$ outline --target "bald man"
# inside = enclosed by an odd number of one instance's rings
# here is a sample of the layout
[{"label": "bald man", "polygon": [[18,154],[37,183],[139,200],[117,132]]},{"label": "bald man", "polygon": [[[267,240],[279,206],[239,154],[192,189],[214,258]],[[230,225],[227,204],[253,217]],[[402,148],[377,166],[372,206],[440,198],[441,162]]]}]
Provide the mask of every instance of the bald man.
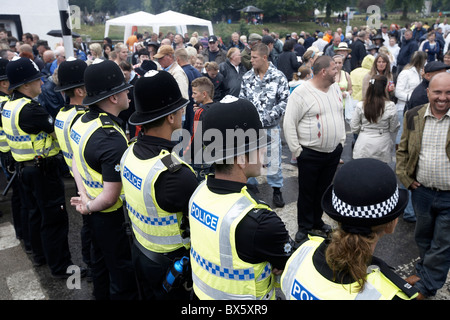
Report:
[{"label": "bald man", "polygon": [[420,259],[416,266],[416,273],[405,280],[420,291],[419,298],[425,298],[434,295],[445,283],[450,266],[450,219],[448,219],[450,211],[450,73],[443,72],[432,77],[427,92],[429,102],[406,112],[404,119],[404,128],[397,153],[397,159],[396,172],[400,181],[411,190],[412,202],[417,219],[415,231],[415,240],[419,249]]}]

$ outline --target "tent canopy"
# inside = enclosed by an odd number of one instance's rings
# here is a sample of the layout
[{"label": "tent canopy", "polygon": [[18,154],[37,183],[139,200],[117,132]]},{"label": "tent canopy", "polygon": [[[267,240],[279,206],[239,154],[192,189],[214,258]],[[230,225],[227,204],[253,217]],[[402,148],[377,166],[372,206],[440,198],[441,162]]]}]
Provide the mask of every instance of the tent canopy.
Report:
[{"label": "tent canopy", "polygon": [[260,13],[264,11],[264,10],[258,8],[254,6],[248,6],[242,9],[238,10],[239,11],[247,13]]},{"label": "tent canopy", "polygon": [[132,33],[131,31],[133,26],[152,26],[153,32],[158,33],[160,27],[167,26],[175,26],[178,33],[183,34],[187,32],[187,25],[205,26],[208,28],[209,34],[213,34],[213,29],[212,24],[210,21],[187,15],[169,10],[157,15],[153,15],[142,11],[131,14],[108,20],[105,25],[105,37],[107,37],[109,33],[109,29],[110,25],[125,26],[124,39],[124,43]]},{"label": "tent canopy", "polygon": [[132,33],[132,26],[152,26],[151,23],[152,19],[155,15],[141,11],[131,14],[107,20],[105,24],[105,37],[107,37],[109,33],[109,29],[111,25],[121,26],[125,26],[124,37],[124,43],[127,39]]}]

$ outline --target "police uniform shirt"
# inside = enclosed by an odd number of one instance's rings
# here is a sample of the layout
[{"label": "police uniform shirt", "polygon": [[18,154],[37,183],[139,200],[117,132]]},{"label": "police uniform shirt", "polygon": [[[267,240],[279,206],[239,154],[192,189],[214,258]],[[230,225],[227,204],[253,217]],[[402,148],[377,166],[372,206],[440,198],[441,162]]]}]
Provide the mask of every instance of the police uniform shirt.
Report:
[{"label": "police uniform shirt", "polygon": [[[185,215],[188,215],[189,201],[190,197],[198,186],[198,182],[193,172],[187,166],[181,166],[179,170],[172,172],[167,170],[160,174],[155,184],[155,189],[156,201],[161,208],[168,212],[181,212]],[[178,142],[171,141],[158,137],[139,134],[136,142],[133,148],[134,155],[139,159],[144,160],[158,156],[163,149],[171,152]]]},{"label": "police uniform shirt", "polygon": [[38,134],[42,131],[50,134],[54,132],[54,120],[44,107],[37,102],[31,98],[18,91],[14,91],[10,100],[11,101],[23,98],[31,99],[31,102],[25,105],[22,109],[19,115],[19,127],[24,131],[29,134]]},{"label": "police uniform shirt", "polygon": [[[92,135],[86,145],[84,154],[87,164],[94,170],[100,173],[103,177],[103,181],[112,182],[121,182],[120,167],[120,161],[123,154],[129,145],[121,133],[114,128],[98,128]],[[97,106],[95,105],[91,105],[87,113],[81,117],[78,121],[88,122],[99,117],[99,113],[106,113]],[[122,120],[114,115],[107,113],[110,119],[116,122],[119,127],[122,125]]]},{"label": "police uniform shirt", "polygon": [[[236,228],[236,250],[239,258],[246,262],[255,264],[267,261],[271,263],[273,267],[282,270],[284,267],[292,252],[292,247],[288,231],[286,229],[285,225],[278,215],[273,211],[262,209],[254,209],[248,213],[239,223]],[[207,179],[207,185],[210,191],[219,194],[239,193],[246,184],[238,182],[216,179],[213,175],[209,175]],[[252,198],[261,203],[253,194],[249,191]]]}]

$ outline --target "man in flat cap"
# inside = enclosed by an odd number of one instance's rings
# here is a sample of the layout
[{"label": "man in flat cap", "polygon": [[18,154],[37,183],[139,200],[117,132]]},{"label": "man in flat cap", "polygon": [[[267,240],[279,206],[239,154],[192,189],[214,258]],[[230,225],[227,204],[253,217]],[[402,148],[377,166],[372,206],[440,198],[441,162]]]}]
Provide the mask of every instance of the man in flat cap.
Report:
[{"label": "man in flat cap", "polygon": [[245,67],[248,71],[252,69],[251,58],[251,51],[254,46],[262,41],[262,36],[258,35],[260,34],[253,33],[249,35],[248,42],[247,46],[241,51],[241,62]]}]

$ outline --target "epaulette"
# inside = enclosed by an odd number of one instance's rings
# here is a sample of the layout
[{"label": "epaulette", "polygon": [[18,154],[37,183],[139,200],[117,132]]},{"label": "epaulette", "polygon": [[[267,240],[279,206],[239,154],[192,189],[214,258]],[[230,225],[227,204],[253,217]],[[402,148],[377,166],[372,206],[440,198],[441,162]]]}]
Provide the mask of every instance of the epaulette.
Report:
[{"label": "epaulette", "polygon": [[182,164],[174,157],[173,158],[172,154],[168,154],[161,159],[162,162],[166,167],[170,173],[176,172],[177,171],[181,168]]},{"label": "epaulette", "polygon": [[411,298],[419,292],[417,288],[414,287],[407,282],[403,279],[396,273],[394,272],[392,268],[388,266],[385,262],[378,258],[374,257],[372,259],[372,264],[373,264],[379,267],[382,274],[387,278],[394,284],[404,293],[410,298]]}]

